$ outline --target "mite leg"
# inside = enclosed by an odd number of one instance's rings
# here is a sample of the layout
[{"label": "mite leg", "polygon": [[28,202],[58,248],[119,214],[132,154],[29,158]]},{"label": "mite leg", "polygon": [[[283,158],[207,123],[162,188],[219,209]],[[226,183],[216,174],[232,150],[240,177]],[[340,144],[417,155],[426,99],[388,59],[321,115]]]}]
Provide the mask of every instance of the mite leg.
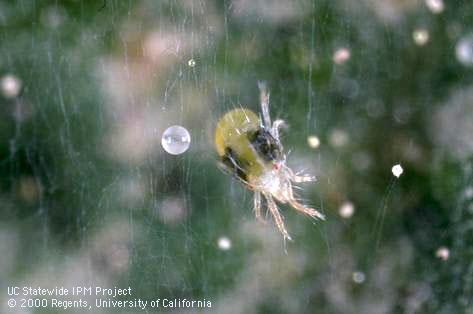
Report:
[{"label": "mite leg", "polygon": [[269,129],[271,128],[271,121],[269,111],[269,93],[268,93],[266,84],[263,80],[258,82],[258,87],[260,91],[260,100],[262,111],[264,126]]},{"label": "mite leg", "polygon": [[257,191],[255,191],[254,196],[254,208],[256,219],[261,222],[265,223],[265,222],[261,215],[261,193]]},{"label": "mite leg", "polygon": [[300,212],[308,215],[313,218],[318,218],[322,220],[325,220],[325,216],[318,211],[312,208],[306,207],[300,203],[298,202],[293,198],[292,198],[288,200],[289,204],[295,209]]},{"label": "mite leg", "polygon": [[325,216],[323,214],[316,210],[312,208],[306,207],[295,199],[293,192],[291,188],[289,188],[288,191],[288,196],[287,200],[292,207],[298,211],[308,215],[313,218],[318,218],[322,220],[325,220]]},{"label": "mite leg", "polygon": [[285,170],[289,176],[290,180],[297,183],[310,182],[316,181],[316,177],[315,176],[307,175],[298,175],[293,172],[289,167],[285,166]]},{"label": "mite leg", "polygon": [[271,135],[279,142],[280,141],[279,136],[279,129],[282,127],[286,125],[284,121],[279,119],[275,121],[274,121],[272,125],[271,131]]},{"label": "mite leg", "polygon": [[276,204],[273,199],[270,195],[265,195],[266,199],[267,199],[268,207],[272,215],[279,230],[286,239],[292,240],[285,227],[281,214],[280,214]]}]

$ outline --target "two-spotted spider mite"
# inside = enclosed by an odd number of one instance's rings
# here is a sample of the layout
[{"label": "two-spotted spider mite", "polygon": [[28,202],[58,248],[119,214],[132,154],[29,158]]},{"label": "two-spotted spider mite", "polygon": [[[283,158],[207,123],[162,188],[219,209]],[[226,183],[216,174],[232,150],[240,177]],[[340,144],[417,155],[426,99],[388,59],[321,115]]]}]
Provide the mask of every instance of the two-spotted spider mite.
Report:
[{"label": "two-spotted spider mite", "polygon": [[286,229],[282,217],[276,204],[275,200],[283,204],[288,203],[292,208],[313,218],[325,219],[323,214],[312,208],[307,207],[297,201],[293,193],[292,183],[308,182],[315,181],[315,177],[295,174],[286,164],[286,157],[279,136],[279,130],[284,124],[284,120],[276,120],[272,125],[269,113],[269,94],[264,83],[260,82],[258,86],[260,91],[260,99],[262,114],[261,118],[249,109],[239,108],[229,111],[219,120],[215,132],[215,146],[223,168],[237,177],[246,187],[254,192],[254,207],[256,218],[262,222],[261,211],[262,194],[266,200],[267,206],[272,215],[279,230],[285,238],[292,240]]}]

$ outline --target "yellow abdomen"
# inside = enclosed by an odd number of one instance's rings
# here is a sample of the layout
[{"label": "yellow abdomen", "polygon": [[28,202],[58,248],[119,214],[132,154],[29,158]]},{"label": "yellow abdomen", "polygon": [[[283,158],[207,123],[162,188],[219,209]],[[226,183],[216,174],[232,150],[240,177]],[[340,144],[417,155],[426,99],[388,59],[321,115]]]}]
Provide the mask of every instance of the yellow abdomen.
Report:
[{"label": "yellow abdomen", "polygon": [[244,148],[240,146],[249,146],[245,143],[249,142],[246,135],[249,131],[256,131],[259,127],[260,121],[258,116],[253,112],[251,110],[238,108],[228,112],[219,120],[215,132],[215,145],[219,156],[224,156],[226,147],[230,147],[234,150],[237,148]]},{"label": "yellow abdomen", "polygon": [[225,156],[230,149],[240,162],[245,164],[245,171],[248,179],[255,176],[259,176],[264,168],[262,162],[258,157],[247,136],[261,127],[261,122],[258,116],[250,110],[239,108],[227,112],[218,122],[215,132],[215,146],[218,154],[221,158]]}]

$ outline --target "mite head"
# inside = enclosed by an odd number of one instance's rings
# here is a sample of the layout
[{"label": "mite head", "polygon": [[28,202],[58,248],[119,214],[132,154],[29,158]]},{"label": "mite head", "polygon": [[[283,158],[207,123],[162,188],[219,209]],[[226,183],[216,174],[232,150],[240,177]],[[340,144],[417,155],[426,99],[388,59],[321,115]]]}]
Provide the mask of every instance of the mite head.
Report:
[{"label": "mite head", "polygon": [[260,128],[252,134],[250,134],[249,139],[252,145],[257,153],[263,160],[267,162],[272,162],[277,168],[283,158],[282,147],[278,140],[273,137],[269,131],[264,128]]}]

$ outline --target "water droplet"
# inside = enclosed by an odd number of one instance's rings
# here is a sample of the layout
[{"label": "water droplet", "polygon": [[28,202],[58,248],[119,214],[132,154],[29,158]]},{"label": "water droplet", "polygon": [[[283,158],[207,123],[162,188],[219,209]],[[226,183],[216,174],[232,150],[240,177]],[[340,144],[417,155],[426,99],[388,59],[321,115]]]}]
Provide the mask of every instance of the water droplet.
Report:
[{"label": "water droplet", "polygon": [[414,30],[413,34],[412,34],[414,42],[418,45],[421,46],[425,45],[429,40],[430,34],[429,36],[429,32],[425,29],[417,29],[415,30]]},{"label": "water droplet", "polygon": [[395,177],[399,178],[402,173],[403,173],[403,169],[400,164],[397,164],[392,167],[392,172]]},{"label": "water droplet", "polygon": [[174,125],[166,129],[163,134],[161,142],[162,146],[167,153],[174,155],[178,155],[184,153],[189,147],[191,142],[191,138],[188,130],[181,126]]},{"label": "water droplet", "polygon": [[353,272],[352,277],[353,282],[360,284],[364,282],[366,278],[364,273],[359,271],[355,271],[357,272]]},{"label": "water droplet", "polygon": [[21,89],[22,84],[20,80],[15,76],[10,74],[7,74],[1,79],[0,86],[3,95],[7,98],[12,98],[16,97],[19,93]]},{"label": "water droplet", "polygon": [[345,218],[349,218],[352,217],[355,211],[355,210],[354,206],[352,202],[346,201],[348,202],[344,202],[339,209],[339,213],[341,217]]},{"label": "water droplet", "polygon": [[320,146],[320,141],[318,137],[314,135],[312,135],[308,137],[307,140],[309,147],[316,149],[317,148]]},{"label": "water droplet", "polygon": [[349,50],[346,48],[341,48],[337,50],[336,50],[333,55],[333,59],[332,57],[334,63],[340,65],[346,62],[350,59],[351,55],[350,50]]},{"label": "water droplet", "polygon": [[444,7],[445,8],[443,0],[425,0],[425,3],[428,8],[432,13],[437,14],[438,14],[444,11]]},{"label": "water droplet", "polygon": [[442,247],[444,246],[437,248],[436,254],[435,254],[437,258],[439,258],[444,261],[448,260],[449,256],[449,249],[446,247]]},{"label": "water droplet", "polygon": [[231,240],[227,237],[223,236],[218,239],[218,245],[219,249],[224,250],[226,250],[225,251],[230,249],[232,245]]},{"label": "water droplet", "polygon": [[455,51],[457,60],[461,63],[466,66],[473,66],[473,35],[469,35],[459,40],[457,44],[456,45]]},{"label": "water droplet", "polygon": [[189,61],[188,59],[188,65],[189,67],[193,67],[197,64],[196,63],[194,59],[190,59]]}]

